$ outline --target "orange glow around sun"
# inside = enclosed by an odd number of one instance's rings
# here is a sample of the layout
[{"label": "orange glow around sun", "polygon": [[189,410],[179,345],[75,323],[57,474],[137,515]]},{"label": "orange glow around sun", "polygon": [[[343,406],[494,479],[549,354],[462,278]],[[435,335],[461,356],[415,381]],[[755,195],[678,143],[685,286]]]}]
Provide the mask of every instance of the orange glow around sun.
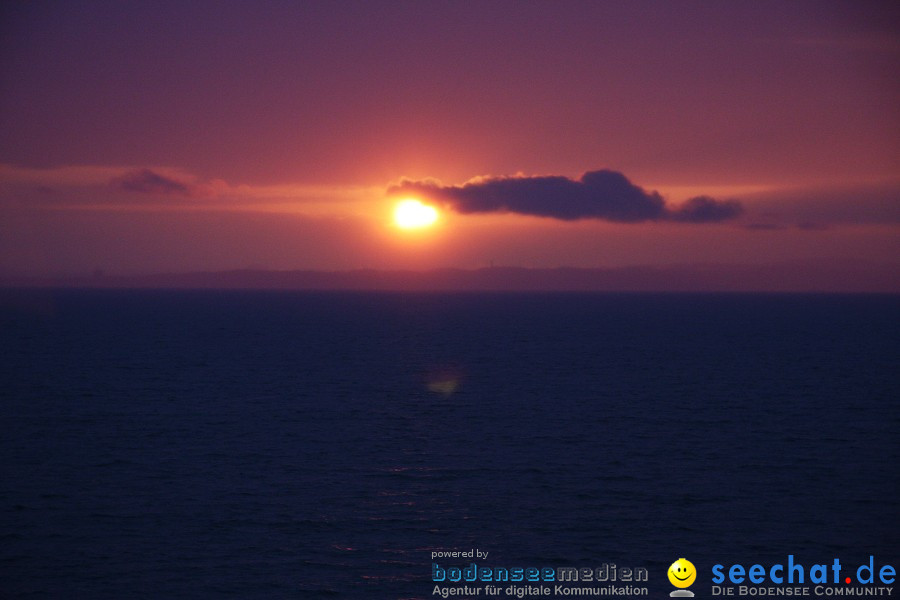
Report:
[{"label": "orange glow around sun", "polygon": [[416,199],[406,199],[397,203],[394,208],[393,219],[396,226],[403,229],[417,229],[426,228],[435,224],[439,216],[438,210],[434,207],[423,203]]}]

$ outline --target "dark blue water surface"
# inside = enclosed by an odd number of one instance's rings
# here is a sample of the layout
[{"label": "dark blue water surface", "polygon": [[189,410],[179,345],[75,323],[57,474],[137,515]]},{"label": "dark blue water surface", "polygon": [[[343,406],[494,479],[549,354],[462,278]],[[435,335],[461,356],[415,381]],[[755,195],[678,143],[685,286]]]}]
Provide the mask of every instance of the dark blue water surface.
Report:
[{"label": "dark blue water surface", "polygon": [[[0,312],[0,460],[0,598],[162,598],[247,597],[431,598],[431,551],[480,548],[493,566],[598,566],[605,562],[650,569],[651,598],[667,596],[666,566],[683,555],[697,564],[700,596],[708,595],[712,564],[784,562],[788,554],[809,562],[900,564],[900,419],[898,373],[900,362],[900,297],[885,296],[494,294],[392,294],[178,291],[5,291]],[[461,567],[469,560],[438,560]]]}]

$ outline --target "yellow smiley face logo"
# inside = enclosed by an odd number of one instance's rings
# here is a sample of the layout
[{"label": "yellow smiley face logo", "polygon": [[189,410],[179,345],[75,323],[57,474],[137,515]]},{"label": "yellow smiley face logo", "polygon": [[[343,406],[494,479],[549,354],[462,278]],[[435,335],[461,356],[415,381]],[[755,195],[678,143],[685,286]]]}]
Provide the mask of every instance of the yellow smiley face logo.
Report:
[{"label": "yellow smiley face logo", "polygon": [[693,564],[684,558],[679,558],[668,568],[668,577],[673,586],[680,588],[687,588],[696,580],[696,570]]}]

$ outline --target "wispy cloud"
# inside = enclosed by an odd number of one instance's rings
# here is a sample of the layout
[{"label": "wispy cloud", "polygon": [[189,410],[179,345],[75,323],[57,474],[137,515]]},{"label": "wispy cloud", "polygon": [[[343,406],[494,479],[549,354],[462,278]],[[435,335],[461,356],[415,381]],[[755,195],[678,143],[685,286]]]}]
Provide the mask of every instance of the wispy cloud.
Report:
[{"label": "wispy cloud", "polygon": [[368,202],[383,195],[383,187],[297,183],[290,182],[264,185],[227,182],[221,179],[206,179],[180,168],[157,166],[62,166],[50,168],[32,168],[0,163],[0,205],[30,208],[134,211],[155,210],[248,210],[326,215],[359,214]]},{"label": "wispy cloud", "polygon": [[879,184],[864,184],[824,187],[800,188],[775,188],[762,192],[738,196],[746,208],[750,229],[767,230],[796,228],[811,231],[822,230],[834,225],[868,225],[895,226],[900,223],[900,182],[887,182]]},{"label": "wispy cloud", "polygon": [[186,181],[182,181],[172,177],[163,175],[150,169],[145,168],[138,170],[131,171],[122,176],[113,178],[110,182],[113,186],[126,191],[132,192],[193,197],[208,195],[201,186]]}]

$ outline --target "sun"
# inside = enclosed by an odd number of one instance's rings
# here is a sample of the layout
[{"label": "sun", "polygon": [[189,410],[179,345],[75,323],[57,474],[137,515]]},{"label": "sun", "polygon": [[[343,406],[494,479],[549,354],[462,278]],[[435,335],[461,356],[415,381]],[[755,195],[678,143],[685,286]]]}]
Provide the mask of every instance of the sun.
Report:
[{"label": "sun", "polygon": [[423,203],[416,199],[406,199],[397,203],[394,209],[393,218],[396,225],[403,229],[416,229],[428,227],[434,224],[438,219],[439,215],[438,210],[434,207]]}]

